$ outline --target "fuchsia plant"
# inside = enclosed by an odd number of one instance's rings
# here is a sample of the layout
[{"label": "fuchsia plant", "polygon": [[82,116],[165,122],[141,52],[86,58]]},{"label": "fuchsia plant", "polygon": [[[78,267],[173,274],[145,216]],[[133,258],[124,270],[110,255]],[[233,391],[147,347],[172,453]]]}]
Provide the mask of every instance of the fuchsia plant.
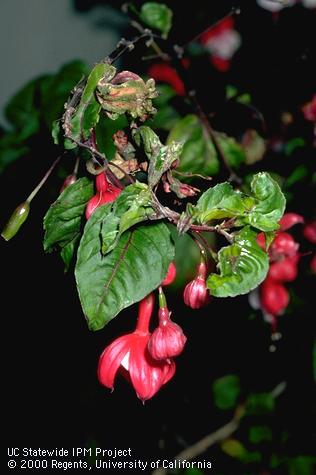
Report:
[{"label": "fuchsia plant", "polygon": [[[114,52],[94,66],[89,75],[79,82],[70,93],[62,118],[54,123],[52,134],[55,143],[64,149],[62,157],[74,154],[77,160],[74,172],[65,179],[60,194],[47,212],[44,219],[44,249],[48,252],[58,249],[66,269],[71,268],[75,261],[75,279],[84,315],[91,331],[101,330],[122,311],[134,304],[138,304],[138,319],[134,332],[119,337],[106,347],[100,358],[98,370],[99,382],[112,390],[119,372],[130,382],[139,398],[144,401],[154,396],[175,374],[174,358],[182,354],[187,338],[179,325],[172,320],[162,287],[172,284],[176,277],[175,260],[177,249],[174,241],[186,233],[199,248],[200,258],[195,278],[186,284],[183,294],[184,303],[192,309],[200,309],[214,299],[246,294],[260,286],[261,307],[275,319],[288,305],[289,297],[284,285],[297,277],[298,245],[287,230],[304,219],[290,212],[284,216],[285,198],[277,182],[266,172],[254,173],[248,190],[242,186],[227,157],[227,150],[235,157],[244,153],[240,144],[234,139],[214,130],[195,93],[174,68],[173,62],[183,64],[183,50],[175,47],[171,56],[160,49],[155,42],[156,35],[137,24],[140,35],[130,41],[122,40]],[[153,77],[143,78],[131,71],[118,71],[114,64],[121,55],[131,50],[144,38],[167,63],[162,67],[148,68],[156,79],[169,82],[191,113],[179,120],[163,143],[154,129],[158,91]],[[240,42],[231,15],[199,39],[212,55],[212,61],[223,71],[228,69],[230,61]],[[183,170],[187,138],[193,130],[203,141],[202,145],[211,157],[211,164],[201,166],[194,173]],[[30,203],[57,163],[59,158],[25,202],[17,208],[1,235],[7,240],[13,238],[27,217]],[[158,289],[159,298],[158,325],[151,333],[150,323],[154,309],[154,292]],[[216,183],[210,181],[221,167],[230,173],[227,181]],[[314,224],[303,231],[313,241],[315,234]],[[170,14],[161,34],[166,37],[171,25]],[[211,247],[207,238],[209,232],[220,239]],[[104,130],[113,131],[110,145],[105,143]],[[228,37],[230,50],[222,50]],[[192,184],[197,177],[199,189]],[[85,165],[78,168],[79,161]]]}]

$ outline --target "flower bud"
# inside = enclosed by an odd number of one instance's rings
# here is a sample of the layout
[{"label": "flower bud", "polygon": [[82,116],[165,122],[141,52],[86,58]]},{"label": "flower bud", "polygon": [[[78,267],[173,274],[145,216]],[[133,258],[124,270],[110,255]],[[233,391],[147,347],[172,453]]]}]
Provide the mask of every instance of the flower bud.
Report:
[{"label": "flower bud", "polygon": [[260,232],[257,236],[256,240],[259,247],[265,251],[266,251],[266,243],[265,234],[262,232]]},{"label": "flower bud", "polygon": [[67,187],[71,185],[77,181],[77,176],[73,174],[71,174],[66,177],[60,190],[60,193],[62,193]]},{"label": "flower bud", "polygon": [[299,247],[299,245],[294,239],[291,235],[285,232],[279,232],[276,236],[270,247],[271,255],[273,259],[277,258],[280,256],[286,256],[290,257],[295,255]]},{"label": "flower bud", "polygon": [[287,257],[279,261],[271,263],[268,274],[268,277],[276,281],[281,282],[290,282],[295,280],[297,276],[297,263],[299,259],[299,255],[296,255],[291,257]]},{"label": "flower bud", "polygon": [[174,263],[172,262],[171,262],[168,269],[167,274],[165,278],[160,285],[165,286],[172,284],[176,277],[176,268]]},{"label": "flower bud", "polygon": [[30,210],[30,206],[28,200],[18,206],[14,211],[11,216],[9,220],[2,231],[1,235],[7,242],[16,235],[22,225],[26,220],[28,216]]},{"label": "flower bud", "polygon": [[159,308],[159,325],[153,332],[148,343],[148,351],[155,360],[165,360],[179,355],[183,350],[187,339],[179,325],[171,321],[169,311],[167,307]]},{"label": "flower bud", "polygon": [[289,294],[286,288],[282,284],[271,279],[267,278],[263,283],[260,290],[261,292],[261,304],[264,310],[270,314],[275,316],[280,315],[284,311],[287,306],[289,302]]},{"label": "flower bud", "polygon": [[290,212],[292,213],[287,213],[283,215],[279,222],[280,228],[281,231],[285,231],[289,229],[296,224],[300,223],[304,223],[304,219],[301,215],[294,213]]},{"label": "flower bud", "polygon": [[304,227],[303,232],[304,237],[311,242],[311,243],[316,244],[316,221],[313,221]]},{"label": "flower bud", "polygon": [[203,260],[199,265],[197,270],[197,274],[194,280],[193,280],[186,285],[183,296],[185,304],[190,307],[194,309],[198,309],[206,305],[210,302],[210,295],[208,290],[206,287],[206,266]]}]

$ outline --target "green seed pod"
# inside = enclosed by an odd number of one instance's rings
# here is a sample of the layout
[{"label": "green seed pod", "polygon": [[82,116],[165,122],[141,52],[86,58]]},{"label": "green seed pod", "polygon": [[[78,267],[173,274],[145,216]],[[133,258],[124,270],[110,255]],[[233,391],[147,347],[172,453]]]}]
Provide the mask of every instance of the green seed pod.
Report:
[{"label": "green seed pod", "polygon": [[28,201],[26,201],[18,206],[14,211],[11,216],[9,220],[2,231],[1,235],[7,242],[16,235],[20,228],[27,218],[30,210],[30,205]]}]

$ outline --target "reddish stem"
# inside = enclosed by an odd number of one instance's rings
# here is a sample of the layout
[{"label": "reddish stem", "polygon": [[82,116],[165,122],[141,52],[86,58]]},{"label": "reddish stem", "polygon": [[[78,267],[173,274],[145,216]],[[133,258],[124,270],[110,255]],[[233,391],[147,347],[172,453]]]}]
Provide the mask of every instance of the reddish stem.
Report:
[{"label": "reddish stem", "polygon": [[139,302],[138,318],[136,327],[136,331],[143,333],[148,333],[149,329],[149,325],[153,310],[155,301],[154,295],[155,294],[151,293]]}]

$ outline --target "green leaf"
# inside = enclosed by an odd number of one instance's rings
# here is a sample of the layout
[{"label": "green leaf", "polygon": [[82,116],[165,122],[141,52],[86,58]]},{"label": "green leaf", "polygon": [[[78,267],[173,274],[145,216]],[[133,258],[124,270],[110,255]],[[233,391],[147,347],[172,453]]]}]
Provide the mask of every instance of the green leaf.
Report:
[{"label": "green leaf", "polygon": [[246,401],[246,415],[265,415],[270,413],[274,411],[275,407],[275,399],[273,395],[269,393],[254,393],[249,395]]},{"label": "green leaf", "polygon": [[284,150],[286,155],[289,156],[293,154],[296,150],[305,146],[305,140],[301,137],[297,137],[293,138],[286,143],[285,148]]},{"label": "green leaf", "polygon": [[98,147],[101,152],[105,153],[109,161],[115,158],[116,148],[113,141],[113,136],[118,130],[122,130],[129,125],[125,114],[120,116],[115,120],[111,119],[105,115],[102,114],[98,123],[95,128],[96,134],[96,139]]},{"label": "green leaf", "polygon": [[230,166],[234,168],[238,168],[246,159],[245,153],[242,147],[234,138],[230,137],[223,133],[218,132],[214,132],[217,139],[225,157],[227,160]]},{"label": "green leaf", "polygon": [[222,377],[215,380],[212,387],[213,391],[214,401],[217,407],[223,410],[232,409],[236,405],[238,397],[240,393],[240,383],[238,375],[227,375]]},{"label": "green leaf", "polygon": [[287,189],[289,188],[306,177],[309,173],[307,166],[303,164],[301,164],[293,170],[293,171],[286,179],[284,184],[284,188]]},{"label": "green leaf", "polygon": [[162,32],[162,37],[166,39],[171,28],[172,24],[172,11],[164,4],[153,2],[147,2],[143,4],[140,13],[140,18],[145,24],[151,28],[154,28]]},{"label": "green leaf", "polygon": [[228,182],[225,182],[208,189],[207,191],[202,194],[197,203],[195,213],[195,218],[199,223],[204,224],[212,220],[233,217],[242,216],[251,210],[255,203],[254,199],[248,197],[242,193],[234,190]]},{"label": "green leaf", "polygon": [[41,108],[44,119],[48,127],[51,128],[54,121],[61,119],[64,112],[64,105],[68,98],[70,92],[76,85],[87,73],[87,65],[81,61],[76,60],[66,64],[55,74],[41,81],[40,85],[41,93]]},{"label": "green leaf", "polygon": [[86,178],[81,178],[73,184],[69,186],[62,192],[58,198],[50,207],[44,218],[44,227],[45,231],[44,242],[44,251],[49,252],[59,246],[61,249],[61,254],[67,269],[73,256],[77,242],[80,237],[84,211],[87,203],[93,194],[93,183]]},{"label": "green leaf", "polygon": [[312,456],[306,456],[303,455],[295,457],[288,459],[288,460],[287,464],[289,469],[289,475],[313,475],[314,473],[315,466],[316,462],[316,457]]},{"label": "green leaf", "polygon": [[221,274],[210,274],[206,282],[211,294],[217,297],[233,297],[247,293],[255,288],[265,279],[269,266],[269,259],[267,254],[258,245],[256,241],[257,233],[247,226],[235,235],[233,244],[223,248],[218,253],[219,260],[218,267]]},{"label": "green leaf", "polygon": [[248,216],[244,217],[244,222],[250,224],[256,228],[267,232],[277,230],[279,227],[278,222],[284,213],[286,202],[285,198],[279,186],[276,181],[272,179],[268,173],[263,172],[255,175],[254,176],[251,183],[251,189],[254,196],[258,203],[253,207]]},{"label": "green leaf", "polygon": [[269,426],[263,425],[258,425],[250,427],[249,432],[249,441],[254,444],[256,444],[267,441],[271,441],[272,439],[272,432]]},{"label": "green leaf", "polygon": [[[194,279],[197,265],[198,265],[200,258],[200,251],[194,240],[186,233],[180,235],[174,225],[169,225],[173,241],[175,244],[175,259],[174,261],[177,271],[176,277],[170,287],[172,291],[182,291],[187,282]],[[207,233],[206,239],[209,239],[215,236],[211,233]]]},{"label": "green leaf", "polygon": [[240,459],[241,458],[247,453],[247,451],[243,444],[238,440],[236,439],[231,438],[224,440],[221,444],[221,448],[223,452],[232,457]]},{"label": "green leaf", "polygon": [[185,173],[198,173],[207,176],[217,174],[219,170],[219,163],[216,151],[212,142],[203,128],[200,121],[197,116],[190,114],[179,120],[169,133],[167,140],[167,144],[175,141],[183,144],[182,152],[180,156],[180,164],[176,169]]},{"label": "green leaf", "polygon": [[144,125],[148,125],[153,129],[161,129],[165,130],[169,132],[175,125],[180,119],[180,115],[176,110],[170,103],[171,99],[176,95],[172,87],[166,84],[156,84],[156,89],[159,95],[153,100],[153,105],[157,111],[155,115],[146,121]]},{"label": "green leaf", "polygon": [[202,475],[205,473],[200,470],[196,468],[192,467],[193,468],[189,468],[184,471],[184,475]]},{"label": "green leaf", "polygon": [[8,103],[5,108],[5,115],[7,119],[19,133],[19,141],[23,141],[38,132],[40,124],[39,117],[39,111],[35,105],[35,96],[38,89],[39,80],[37,79],[30,82],[19,91]]},{"label": "green leaf", "polygon": [[239,460],[243,463],[256,463],[261,461],[262,457],[259,451],[248,451],[242,443],[236,439],[231,438],[224,440],[221,444],[221,448],[223,452],[230,456]]},{"label": "green leaf", "polygon": [[245,161],[247,165],[251,165],[261,160],[264,156],[266,149],[266,141],[260,136],[256,130],[252,129],[248,129],[243,136],[242,141],[242,147],[244,151],[245,155]]},{"label": "green leaf", "polygon": [[149,160],[148,175],[148,183],[151,188],[157,185],[161,177],[171,166],[174,161],[178,159],[182,149],[182,144],[176,142],[172,142],[165,146],[161,144],[160,139],[150,127],[146,126],[141,126],[136,131],[134,135],[134,139],[138,146],[142,140],[144,146],[144,150]]},{"label": "green leaf", "polygon": [[[103,219],[101,222],[101,229],[100,233],[102,242],[102,254],[104,255],[111,251],[115,246],[121,235],[130,228],[136,224],[149,219],[153,213],[153,209],[151,205],[151,194],[150,190],[146,184],[136,183],[128,186],[124,189],[116,200],[112,203],[101,206],[103,213]],[[99,222],[100,218],[93,215],[89,220]]]},{"label": "green leaf", "polygon": [[90,138],[91,128],[94,128],[98,121],[101,108],[100,103],[96,100],[95,91],[100,80],[107,72],[109,65],[105,63],[97,63],[90,73],[81,96],[80,102],[70,121],[71,137],[79,141]]},{"label": "green leaf", "polygon": [[170,238],[170,233],[165,223],[158,223],[139,226],[124,233],[113,251],[103,257],[100,247],[100,231],[103,220],[103,211],[101,206],[94,213],[87,223],[79,246],[77,263],[75,272],[78,290],[82,306],[91,330],[98,330],[102,328],[123,309],[142,299],[157,287],[165,277],[170,263],[174,257],[174,247]]},{"label": "green leaf", "polygon": [[22,156],[27,154],[30,149],[26,146],[19,143],[19,135],[15,132],[10,132],[3,135],[0,139],[0,173],[9,165]]}]

